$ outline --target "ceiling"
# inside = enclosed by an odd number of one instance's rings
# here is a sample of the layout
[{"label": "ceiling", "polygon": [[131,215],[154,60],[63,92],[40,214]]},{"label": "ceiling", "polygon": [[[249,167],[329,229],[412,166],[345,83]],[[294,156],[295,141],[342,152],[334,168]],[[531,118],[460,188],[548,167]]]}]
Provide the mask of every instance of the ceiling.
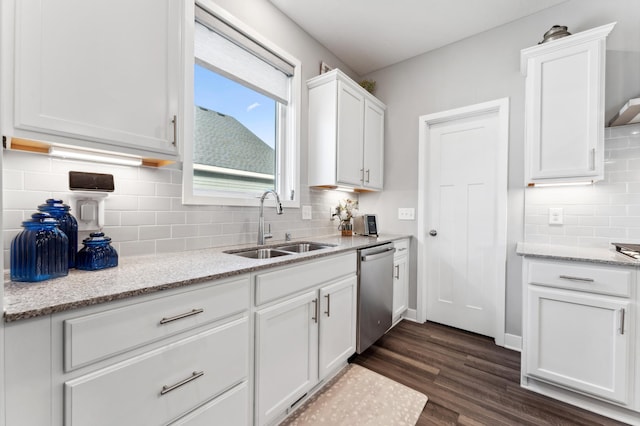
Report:
[{"label": "ceiling", "polygon": [[410,58],[518,19],[563,2],[567,0],[280,0],[269,0],[278,8],[358,74],[363,75]]}]

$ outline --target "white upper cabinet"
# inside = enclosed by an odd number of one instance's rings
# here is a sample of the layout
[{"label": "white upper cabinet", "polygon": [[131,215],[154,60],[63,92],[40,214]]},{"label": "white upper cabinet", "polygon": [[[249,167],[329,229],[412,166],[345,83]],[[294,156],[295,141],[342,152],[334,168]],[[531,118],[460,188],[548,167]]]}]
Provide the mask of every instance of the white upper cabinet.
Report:
[{"label": "white upper cabinet", "polygon": [[181,21],[184,15],[184,3],[179,0],[139,0],[132,2],[125,0],[107,1],[18,0],[3,4],[3,46],[8,48],[2,70],[3,94],[12,93],[14,98],[5,102],[3,121],[5,136],[122,152],[157,158],[174,158],[178,155],[176,118],[179,110],[179,90],[181,66]]},{"label": "white upper cabinet", "polygon": [[324,188],[346,187],[358,191],[370,191],[383,190],[384,123],[385,105],[337,69],[307,81],[309,92],[309,186]]},{"label": "white upper cabinet", "polygon": [[603,179],[604,157],[604,102],[606,37],[616,24],[607,25],[522,50],[521,55],[521,71],[526,76],[525,103],[525,184],[574,182],[579,181],[597,181]]}]

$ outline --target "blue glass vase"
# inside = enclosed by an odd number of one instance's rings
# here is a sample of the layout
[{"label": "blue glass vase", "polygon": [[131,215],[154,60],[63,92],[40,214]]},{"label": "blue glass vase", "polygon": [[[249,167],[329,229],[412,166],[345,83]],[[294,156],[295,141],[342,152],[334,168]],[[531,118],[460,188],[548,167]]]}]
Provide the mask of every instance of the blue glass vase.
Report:
[{"label": "blue glass vase", "polygon": [[38,211],[49,213],[54,218],[59,221],[59,228],[66,234],[69,241],[68,254],[68,267],[73,269],[76,265],[76,254],[78,250],[78,227],[77,220],[69,213],[70,207],[62,202],[62,200],[54,199],[47,199],[45,203],[38,206]]},{"label": "blue glass vase", "polygon": [[22,223],[24,230],[12,240],[10,255],[10,277],[13,281],[36,282],[68,275],[68,237],[59,229],[57,220],[47,213],[34,213],[29,220]]},{"label": "blue glass vase", "polygon": [[89,238],[83,240],[84,247],[77,253],[76,264],[76,269],[87,270],[98,270],[118,266],[118,255],[116,251],[110,244],[111,238],[104,236],[104,233],[99,232],[97,233],[91,233]]}]

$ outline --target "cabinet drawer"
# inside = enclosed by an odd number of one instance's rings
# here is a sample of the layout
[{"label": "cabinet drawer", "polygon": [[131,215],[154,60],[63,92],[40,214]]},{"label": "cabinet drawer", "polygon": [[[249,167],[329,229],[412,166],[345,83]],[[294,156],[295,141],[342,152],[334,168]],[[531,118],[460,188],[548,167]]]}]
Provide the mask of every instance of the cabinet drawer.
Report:
[{"label": "cabinet drawer", "polygon": [[164,424],[180,416],[236,384],[246,380],[248,371],[248,318],[244,317],[237,320],[112,366],[64,383],[65,401],[65,426],[91,425],[96,426],[124,425]]},{"label": "cabinet drawer", "polygon": [[65,371],[69,371],[88,364],[178,333],[225,317],[249,309],[249,281],[248,277],[225,281],[189,291],[84,316],[64,320],[65,352]]},{"label": "cabinet drawer", "polygon": [[249,425],[248,388],[247,382],[244,382],[186,416],[171,424],[171,426],[209,426],[217,424],[224,425],[232,425],[236,426]]},{"label": "cabinet drawer", "polygon": [[635,269],[619,266],[595,265],[575,262],[530,260],[528,270],[528,283],[533,284],[616,296],[631,297],[631,286],[635,279]]},{"label": "cabinet drawer", "polygon": [[270,301],[317,286],[323,283],[357,272],[357,260],[356,253],[354,252],[337,257],[331,257],[306,263],[296,266],[280,269],[276,271],[259,274],[255,276],[256,296],[256,305],[260,305]]},{"label": "cabinet drawer", "polygon": [[402,240],[394,241],[393,244],[396,250],[395,255],[395,257],[403,256],[408,254],[409,246],[409,241],[408,239],[404,239]]}]

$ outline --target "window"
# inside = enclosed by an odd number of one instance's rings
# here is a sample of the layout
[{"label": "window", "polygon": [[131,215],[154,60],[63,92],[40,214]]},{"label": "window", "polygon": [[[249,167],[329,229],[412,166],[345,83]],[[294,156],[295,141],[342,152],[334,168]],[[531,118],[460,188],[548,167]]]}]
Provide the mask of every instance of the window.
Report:
[{"label": "window", "polygon": [[184,132],[183,173],[184,204],[256,205],[258,196],[268,189],[275,189],[288,206],[298,206],[298,140],[300,69],[299,61],[267,42],[213,4],[203,1],[201,5],[196,4],[195,11],[193,55],[192,69],[185,69],[192,77],[191,99],[185,95],[185,118],[188,122]]}]

